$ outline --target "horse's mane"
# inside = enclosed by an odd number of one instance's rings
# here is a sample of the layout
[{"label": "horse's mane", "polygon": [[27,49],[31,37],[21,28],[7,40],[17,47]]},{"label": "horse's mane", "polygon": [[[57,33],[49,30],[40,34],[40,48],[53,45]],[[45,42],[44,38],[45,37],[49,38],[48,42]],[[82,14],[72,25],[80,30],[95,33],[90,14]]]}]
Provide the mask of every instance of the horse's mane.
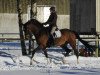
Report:
[{"label": "horse's mane", "polygon": [[25,26],[31,24],[33,24],[38,27],[41,28],[43,27],[42,22],[41,24],[38,20],[34,19],[32,19],[30,20],[24,24]]},{"label": "horse's mane", "polygon": [[29,21],[35,25],[35,26],[43,28],[41,27],[43,27],[42,23],[41,23],[37,20],[36,19],[32,19]]},{"label": "horse's mane", "polygon": [[34,26],[35,24],[39,29],[40,27],[40,32],[39,30],[40,35],[47,34],[48,34],[48,28],[47,28],[42,25],[43,24],[38,21],[39,20],[34,19],[29,20],[32,22],[34,22]]},{"label": "horse's mane", "polygon": [[39,30],[40,28],[39,33],[44,34],[42,33],[47,33],[48,32],[48,28],[45,28],[42,23],[35,19],[32,19],[28,21],[24,24],[24,30],[28,29],[26,28],[28,27],[26,26],[31,24],[39,28]]}]

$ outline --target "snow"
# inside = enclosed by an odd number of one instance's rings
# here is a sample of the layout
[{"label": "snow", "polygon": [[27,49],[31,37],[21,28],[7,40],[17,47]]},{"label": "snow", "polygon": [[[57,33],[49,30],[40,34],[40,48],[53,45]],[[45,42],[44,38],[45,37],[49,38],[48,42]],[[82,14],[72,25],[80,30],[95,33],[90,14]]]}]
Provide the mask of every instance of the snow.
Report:
[{"label": "snow", "polygon": [[94,74],[99,75],[100,71],[100,57],[96,58],[98,57],[81,57],[80,55],[79,59],[79,63],[78,65],[76,61],[76,57],[75,55],[69,56],[65,58],[66,62],[66,64],[63,64],[62,61],[63,55],[59,53],[55,52],[48,52],[49,54],[50,60],[51,58],[51,63],[48,64],[46,59],[42,53],[39,53],[37,52],[34,57],[35,62],[34,60],[31,66],[30,64],[31,60],[30,61],[30,57],[26,56],[16,56],[5,53],[4,55],[4,53],[0,53],[0,75],[22,75],[22,74],[26,75],[30,74],[28,75],[34,75],[32,74],[39,75],[79,75],[77,74],[82,75],[88,74],[89,75],[91,74],[94,75]]},{"label": "snow", "polygon": [[[52,51],[51,49],[48,51],[50,63],[47,63],[47,60],[44,55],[42,51],[40,51],[36,52],[36,53],[33,59],[32,64],[31,66],[30,63],[31,61],[29,56],[22,56],[21,54],[21,50],[19,48],[15,50],[12,50],[13,49],[12,46],[10,46],[11,50],[7,50],[8,49],[4,50],[5,49],[1,50],[0,51],[0,75],[100,75],[100,57],[84,57],[80,56],[79,59],[79,64],[77,64],[77,60],[75,55],[71,55],[67,57],[63,58],[65,57],[61,54],[62,53],[57,51],[61,49],[56,48]],[[65,60],[66,62],[66,64],[65,64],[61,61]],[[6,48],[8,48],[7,45]]]}]

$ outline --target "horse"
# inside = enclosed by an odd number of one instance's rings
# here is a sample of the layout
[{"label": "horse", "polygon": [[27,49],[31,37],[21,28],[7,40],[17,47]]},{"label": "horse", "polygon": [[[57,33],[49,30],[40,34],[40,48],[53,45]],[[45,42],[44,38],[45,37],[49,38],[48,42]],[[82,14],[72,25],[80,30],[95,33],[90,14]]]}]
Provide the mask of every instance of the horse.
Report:
[{"label": "horse", "polygon": [[[34,35],[36,39],[36,41],[38,45],[38,47],[33,50],[32,53],[31,60],[33,58],[36,51],[41,49],[42,50],[43,50],[45,57],[48,58],[47,49],[46,48],[48,47],[48,43],[47,45],[49,38],[49,30],[48,32],[49,28],[44,27],[42,23],[41,24],[38,20],[34,19],[32,19],[30,20],[23,25],[24,27],[25,38],[27,38],[28,40],[29,36],[30,36]],[[79,53],[77,48],[76,47],[76,39],[77,39],[83,43],[84,45],[90,49],[92,49],[92,46],[88,44],[89,43],[85,41],[80,38],[79,34],[74,31],[70,30],[65,28],[66,29],[60,29],[61,35],[61,37],[57,38],[54,39],[54,44],[55,46],[59,46],[63,49],[64,49],[66,53],[64,54],[65,58],[71,51],[67,46],[67,44],[71,44],[70,45],[74,51],[74,55],[75,54],[77,59],[77,63],[78,63]]]}]

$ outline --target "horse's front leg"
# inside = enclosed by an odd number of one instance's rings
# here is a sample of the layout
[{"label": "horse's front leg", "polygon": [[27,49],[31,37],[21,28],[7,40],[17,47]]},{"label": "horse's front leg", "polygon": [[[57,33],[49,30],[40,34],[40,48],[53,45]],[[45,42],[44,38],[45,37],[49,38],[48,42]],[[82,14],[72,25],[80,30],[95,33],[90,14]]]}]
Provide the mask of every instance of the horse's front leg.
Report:
[{"label": "horse's front leg", "polygon": [[45,57],[48,58],[47,50],[45,50],[47,49],[43,50]]},{"label": "horse's front leg", "polygon": [[32,55],[30,65],[32,65],[32,61],[35,61],[36,62],[33,58],[36,51],[40,49],[42,49],[38,46],[37,48],[32,51]]},{"label": "horse's front leg", "polygon": [[47,61],[47,64],[50,64],[51,62],[49,56],[48,58],[48,54],[46,48],[44,48],[43,51]]}]

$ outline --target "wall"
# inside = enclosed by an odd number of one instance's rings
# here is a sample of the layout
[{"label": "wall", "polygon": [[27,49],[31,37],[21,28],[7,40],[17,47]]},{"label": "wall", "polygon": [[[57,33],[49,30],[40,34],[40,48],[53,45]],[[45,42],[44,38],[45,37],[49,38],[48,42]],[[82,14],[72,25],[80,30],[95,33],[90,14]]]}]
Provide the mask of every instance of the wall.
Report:
[{"label": "wall", "polygon": [[[6,14],[2,13],[0,15],[0,33],[19,33],[19,29],[18,20],[18,15],[16,14],[12,14],[4,13]],[[27,15],[25,14],[21,17],[24,18],[23,21],[24,24],[27,20]]]},{"label": "wall", "polygon": [[96,26],[96,1],[94,0],[71,0],[70,7],[70,16],[71,14],[70,21],[71,19],[70,26],[71,30],[73,30],[77,32],[84,33],[88,33],[95,32]]},{"label": "wall", "polygon": [[[17,15],[17,0],[0,0],[0,33],[19,33],[18,16]],[[57,10],[58,18],[57,25],[58,23],[59,28],[69,28],[69,24],[70,26],[69,21],[69,15],[68,17],[69,13],[69,1],[71,0],[33,0],[37,2],[37,5],[52,5],[56,6]],[[21,2],[19,3],[21,3],[20,7],[21,5],[21,10],[23,13],[23,17],[22,19],[24,24],[28,19],[28,12],[27,14],[28,10],[27,12],[28,5],[30,5],[30,0],[20,0]]]},{"label": "wall", "polygon": [[69,15],[70,11],[69,12],[70,6],[69,8],[70,4],[70,2],[69,4],[70,0],[36,0],[38,6],[39,5],[52,5],[56,6],[57,10],[57,13],[61,15],[66,15],[64,14]]},{"label": "wall", "polygon": [[[63,28],[68,28],[69,29],[70,28],[70,19],[69,20],[70,16],[69,15],[61,15],[57,13],[58,15],[57,14],[58,18],[57,18],[57,26],[58,26],[58,28],[63,29]],[[44,6],[39,6],[39,7],[37,7],[38,12],[37,12],[37,20],[43,23],[43,22],[46,22],[50,14],[50,11],[48,7],[48,10],[46,10],[46,12],[44,12]],[[47,17],[46,20],[44,21],[44,16],[46,16]],[[46,15],[48,11],[48,15]],[[43,16],[43,15],[45,15]]]},{"label": "wall", "polygon": [[58,15],[57,25],[59,29],[67,28],[68,30],[70,27],[70,16],[68,15]]},{"label": "wall", "polygon": [[100,0],[96,0],[96,31],[100,33]]},{"label": "wall", "polygon": [[[70,12],[69,11],[69,1],[71,0],[32,0],[34,1],[38,4],[36,5],[54,5],[58,8],[57,9],[58,14],[67,14],[67,16]],[[0,13],[17,13],[17,0],[0,0]],[[21,11],[22,9],[23,13],[27,13],[27,9],[26,11],[27,8],[27,4],[28,5],[32,4],[30,2],[30,0],[20,0]]]}]

